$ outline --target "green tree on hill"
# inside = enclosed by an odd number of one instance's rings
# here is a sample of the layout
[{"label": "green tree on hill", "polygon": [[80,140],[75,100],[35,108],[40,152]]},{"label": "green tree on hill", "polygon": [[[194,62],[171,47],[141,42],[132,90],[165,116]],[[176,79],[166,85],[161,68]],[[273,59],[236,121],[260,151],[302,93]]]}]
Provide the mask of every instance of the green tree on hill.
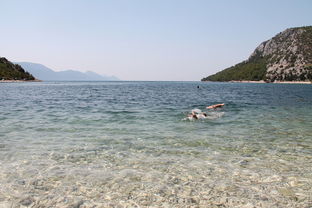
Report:
[{"label": "green tree on hill", "polygon": [[3,57],[0,57],[0,80],[35,80],[35,79],[31,74],[27,72],[19,65],[18,64],[14,64]]}]

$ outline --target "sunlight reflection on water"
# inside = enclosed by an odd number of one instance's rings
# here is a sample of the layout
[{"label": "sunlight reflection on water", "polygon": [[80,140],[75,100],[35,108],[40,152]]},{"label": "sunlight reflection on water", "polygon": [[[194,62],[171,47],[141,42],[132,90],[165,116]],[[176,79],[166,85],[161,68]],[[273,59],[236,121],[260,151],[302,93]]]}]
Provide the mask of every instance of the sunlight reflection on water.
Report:
[{"label": "sunlight reflection on water", "polygon": [[[13,83],[1,84],[0,123],[0,207],[16,207],[20,206],[45,207],[54,206],[63,207],[76,206],[80,207],[111,206],[197,207],[244,207],[311,207],[312,177],[312,134],[311,130],[312,116],[312,89],[310,85],[291,85],[223,83],[171,82],[65,82],[44,83]],[[209,119],[190,122],[183,120],[194,107],[208,113]],[[223,109],[208,111],[204,107],[217,103],[227,103]]]}]

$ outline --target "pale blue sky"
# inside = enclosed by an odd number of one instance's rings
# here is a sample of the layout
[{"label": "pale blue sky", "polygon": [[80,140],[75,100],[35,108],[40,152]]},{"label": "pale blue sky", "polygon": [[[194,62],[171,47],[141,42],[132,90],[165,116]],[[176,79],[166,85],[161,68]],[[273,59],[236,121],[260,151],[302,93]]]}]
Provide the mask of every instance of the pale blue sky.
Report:
[{"label": "pale blue sky", "polygon": [[83,71],[90,70],[101,74],[114,75],[124,80],[196,80],[235,64],[247,58],[260,42],[268,39],[287,28],[291,27],[312,25],[312,0],[263,0],[259,1],[243,0],[127,0],[9,0],[0,0],[1,9],[0,56],[4,56],[13,61],[27,61],[43,64],[55,70],[73,69]]}]

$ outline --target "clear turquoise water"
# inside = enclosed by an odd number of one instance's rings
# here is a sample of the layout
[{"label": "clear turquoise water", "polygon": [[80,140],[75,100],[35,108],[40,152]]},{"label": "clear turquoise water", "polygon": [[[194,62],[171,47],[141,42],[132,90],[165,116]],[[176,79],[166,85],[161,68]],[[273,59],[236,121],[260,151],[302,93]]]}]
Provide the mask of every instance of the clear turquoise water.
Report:
[{"label": "clear turquoise water", "polygon": [[[312,85],[284,84],[207,83],[195,82],[43,82],[41,83],[0,83],[0,207],[123,207],[312,207]],[[185,119],[188,113],[195,108],[208,112],[208,119],[191,121]],[[217,103],[226,103],[223,109],[206,111],[205,107]]]}]

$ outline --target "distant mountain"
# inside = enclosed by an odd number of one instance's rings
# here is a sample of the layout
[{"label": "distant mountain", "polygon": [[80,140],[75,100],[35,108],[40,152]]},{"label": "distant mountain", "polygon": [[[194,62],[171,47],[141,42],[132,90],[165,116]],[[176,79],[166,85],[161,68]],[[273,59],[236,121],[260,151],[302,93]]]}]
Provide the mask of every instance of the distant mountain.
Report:
[{"label": "distant mountain", "polygon": [[28,72],[23,69],[20,65],[16,64],[14,64],[3,57],[0,57],[0,80],[35,80],[35,77]]},{"label": "distant mountain", "polygon": [[202,81],[229,81],[234,80],[238,81],[245,80],[254,80],[252,81],[264,80],[269,82],[278,81],[312,81],[312,26],[306,27],[289,28],[275,36],[275,37],[260,44],[251,55],[248,60],[242,62],[236,65],[223,70],[215,74],[202,79]]},{"label": "distant mountain", "polygon": [[88,71],[84,73],[79,71],[71,70],[66,70],[57,72],[41,64],[34,63],[28,62],[16,62],[16,64],[18,64],[31,73],[37,78],[44,81],[114,81],[119,80],[119,79],[113,76],[103,76],[98,74],[94,72]]}]

